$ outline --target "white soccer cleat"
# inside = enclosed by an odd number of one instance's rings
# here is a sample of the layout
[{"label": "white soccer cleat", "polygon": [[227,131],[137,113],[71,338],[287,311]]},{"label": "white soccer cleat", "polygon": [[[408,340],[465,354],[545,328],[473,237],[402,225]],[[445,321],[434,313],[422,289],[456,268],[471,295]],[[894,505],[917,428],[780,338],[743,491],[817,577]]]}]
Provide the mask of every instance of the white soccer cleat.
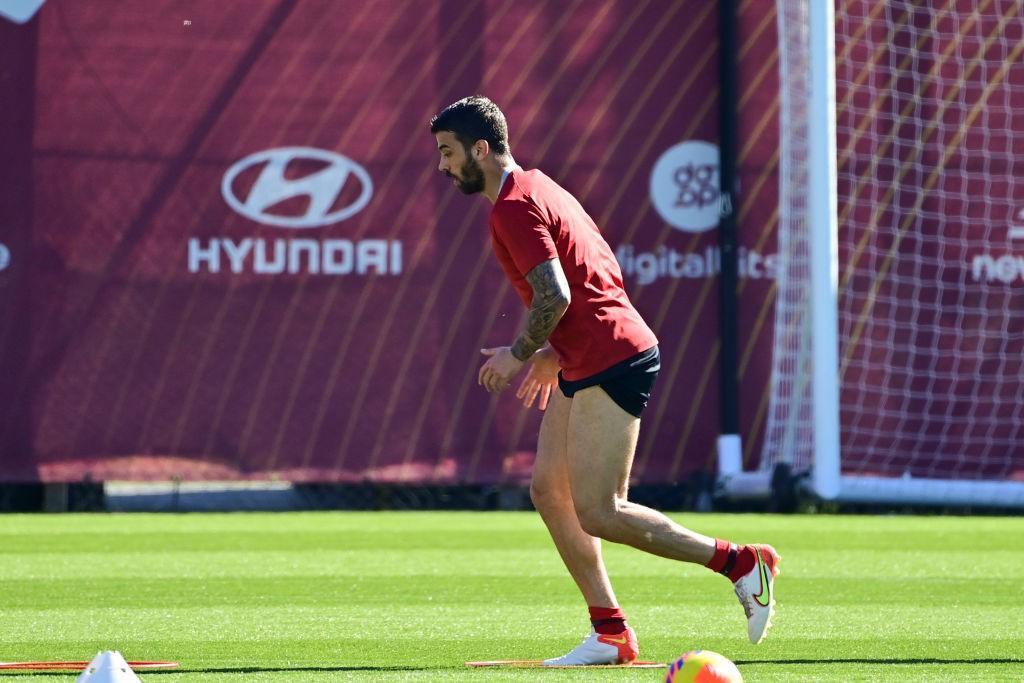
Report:
[{"label": "white soccer cleat", "polygon": [[543,660],[543,666],[575,666],[621,664],[627,664],[636,660],[639,653],[637,641],[635,633],[631,627],[627,627],[624,631],[618,634],[599,634],[593,631],[578,645],[568,653],[558,658]]},{"label": "white soccer cleat", "polygon": [[746,614],[748,625],[748,637],[752,643],[757,644],[762,641],[771,625],[775,609],[774,579],[779,573],[779,565],[781,558],[771,545],[752,545],[756,555],[756,563],[752,570],[736,581],[734,585],[736,594]]}]

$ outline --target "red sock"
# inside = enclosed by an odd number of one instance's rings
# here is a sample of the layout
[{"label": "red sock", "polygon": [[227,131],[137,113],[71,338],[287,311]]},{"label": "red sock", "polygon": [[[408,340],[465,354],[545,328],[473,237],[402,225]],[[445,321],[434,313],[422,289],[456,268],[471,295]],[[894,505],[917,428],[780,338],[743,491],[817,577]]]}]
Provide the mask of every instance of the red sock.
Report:
[{"label": "red sock", "polygon": [[740,547],[732,570],[726,573],[729,579],[734,583],[754,568],[757,562],[755,550],[749,545],[745,545]]},{"label": "red sock", "polygon": [[713,557],[708,562],[705,566],[717,573],[722,573],[728,562],[731,553],[736,553],[738,550],[735,545],[727,541],[720,539],[715,539],[715,549]]},{"label": "red sock", "polygon": [[756,563],[756,556],[754,550],[749,546],[738,547],[730,542],[720,539],[715,539],[716,546],[714,555],[706,566],[716,572],[724,575],[734,582],[753,569]]},{"label": "red sock", "polygon": [[589,611],[591,622],[595,631],[600,634],[611,635],[622,633],[626,629],[625,621],[626,617],[624,612],[618,607],[596,607],[590,606]]}]

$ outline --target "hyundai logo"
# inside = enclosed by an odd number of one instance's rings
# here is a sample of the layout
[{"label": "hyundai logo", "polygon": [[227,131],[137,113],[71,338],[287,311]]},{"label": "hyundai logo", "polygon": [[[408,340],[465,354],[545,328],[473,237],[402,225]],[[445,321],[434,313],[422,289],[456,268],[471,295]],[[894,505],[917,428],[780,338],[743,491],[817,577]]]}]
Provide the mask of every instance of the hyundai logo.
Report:
[{"label": "hyundai logo", "polygon": [[[221,188],[224,199],[234,210],[250,219],[261,223],[287,228],[314,228],[341,221],[351,217],[363,209],[371,199],[373,191],[371,178],[364,168],[354,161],[337,153],[309,147],[285,147],[266,150],[249,155],[232,165],[224,175]],[[286,215],[268,211],[271,207],[283,201],[300,196],[308,197],[308,205],[302,215]],[[316,162],[327,166],[297,179],[285,178],[285,170],[291,162]],[[253,168],[261,168],[246,196],[236,194],[234,182],[239,175]],[[360,186],[359,196],[353,201],[332,211],[346,185],[352,177]]]}]

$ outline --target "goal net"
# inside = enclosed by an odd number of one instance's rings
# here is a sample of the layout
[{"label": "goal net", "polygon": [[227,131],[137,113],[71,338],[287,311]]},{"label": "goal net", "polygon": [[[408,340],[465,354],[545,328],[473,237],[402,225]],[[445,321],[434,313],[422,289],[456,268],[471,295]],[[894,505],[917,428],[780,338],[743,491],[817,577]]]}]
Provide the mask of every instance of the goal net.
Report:
[{"label": "goal net", "polygon": [[[782,88],[779,255],[772,384],[761,469],[766,474],[780,462],[834,481],[829,497],[852,500],[950,504],[1024,505],[1024,45],[1024,6],[1017,0],[942,0],[926,3],[901,0],[839,0],[817,18],[809,0],[777,0]],[[832,172],[813,158],[815,131],[821,100],[834,86],[834,177],[819,185],[834,192],[831,236],[824,215],[814,215],[815,182]],[[818,385],[824,376],[814,344],[827,345],[814,322],[829,300],[835,321],[836,407]],[[812,68],[826,60],[813,36],[830,28],[834,46],[830,87],[814,82]],[[834,263],[824,262],[813,249],[816,240],[833,239]],[[832,408],[838,416],[836,433],[819,417]],[[815,269],[832,269],[830,293],[828,272],[815,279]]]}]

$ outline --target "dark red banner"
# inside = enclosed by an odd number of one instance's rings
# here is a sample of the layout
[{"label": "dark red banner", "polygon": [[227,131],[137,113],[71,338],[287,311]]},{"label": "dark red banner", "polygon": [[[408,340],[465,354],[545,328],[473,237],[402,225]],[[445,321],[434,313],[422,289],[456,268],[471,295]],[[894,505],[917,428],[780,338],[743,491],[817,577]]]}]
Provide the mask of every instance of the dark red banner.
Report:
[{"label": "dark red banner", "polygon": [[[428,120],[439,108],[470,93],[485,93],[505,109],[514,156],[523,167],[538,167],[573,192],[602,228],[623,266],[630,295],[662,340],[663,372],[644,420],[635,469],[638,481],[670,482],[712,465],[718,428],[717,256],[717,15],[715,3],[595,0],[561,2],[361,1],[127,2],[112,11],[95,4],[50,0],[25,24],[0,17],[3,87],[4,184],[0,190],[3,312],[0,426],[1,480],[280,478],[298,481],[522,482],[529,474],[541,413],[522,409],[511,392],[493,398],[475,384],[481,347],[511,343],[525,313],[490,253],[486,199],[458,194],[440,174]],[[777,61],[774,1],[741,2],[741,415],[747,456],[756,458],[767,400],[777,189]]]}]

